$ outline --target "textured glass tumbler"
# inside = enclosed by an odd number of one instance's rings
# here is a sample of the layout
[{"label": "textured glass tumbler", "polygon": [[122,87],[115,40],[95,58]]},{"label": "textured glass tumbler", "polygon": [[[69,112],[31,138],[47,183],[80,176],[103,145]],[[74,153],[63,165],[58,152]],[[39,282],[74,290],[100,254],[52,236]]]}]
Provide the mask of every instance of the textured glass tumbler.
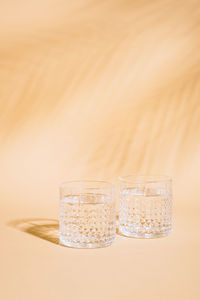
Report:
[{"label": "textured glass tumbler", "polygon": [[119,178],[119,231],[126,236],[140,238],[152,238],[164,236],[168,234],[172,231],[172,183],[171,178],[164,176],[142,176],[132,175]]},{"label": "textured glass tumbler", "polygon": [[67,182],[61,185],[60,190],[60,209],[59,230],[60,242],[65,245],[70,247],[85,248],[92,248],[108,246],[115,240],[116,230],[115,201],[115,188],[113,184],[102,181],[74,181],[70,182]]}]

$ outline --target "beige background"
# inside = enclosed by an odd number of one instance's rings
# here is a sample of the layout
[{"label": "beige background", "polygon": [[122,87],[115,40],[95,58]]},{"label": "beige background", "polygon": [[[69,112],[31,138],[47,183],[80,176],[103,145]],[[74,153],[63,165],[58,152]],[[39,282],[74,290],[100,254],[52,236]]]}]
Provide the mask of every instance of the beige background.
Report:
[{"label": "beige background", "polygon": [[[1,173],[0,188],[1,210],[1,299],[9,300],[56,299],[120,299],[199,300],[200,252],[200,184],[199,180],[200,156],[200,2],[196,0],[107,0],[79,0],[75,1],[51,0],[20,1],[0,0],[0,167]],[[119,174],[133,173],[152,174],[164,173],[174,177],[174,231],[169,237],[155,240],[136,240],[117,236],[117,240],[110,248],[91,250],[75,250],[58,245],[58,187],[61,181],[82,178],[91,178],[115,181]]]}]

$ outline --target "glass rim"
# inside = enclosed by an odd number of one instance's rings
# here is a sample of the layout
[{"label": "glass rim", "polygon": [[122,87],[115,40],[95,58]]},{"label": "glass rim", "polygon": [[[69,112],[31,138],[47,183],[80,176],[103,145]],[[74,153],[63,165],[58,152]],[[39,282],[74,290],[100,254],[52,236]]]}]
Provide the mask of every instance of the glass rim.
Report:
[{"label": "glass rim", "polygon": [[119,181],[129,183],[155,183],[164,182],[169,181],[167,182],[172,182],[172,177],[168,175],[164,175],[156,174],[152,175],[136,174],[130,174],[132,175],[119,176],[118,179]]},{"label": "glass rim", "polygon": [[[74,185],[74,187],[78,187],[78,185],[83,185],[84,188],[84,183],[85,184],[94,184],[94,186],[85,186],[87,188],[99,189],[106,188],[114,188],[115,186],[115,184],[111,182],[102,180],[85,180],[87,179],[81,180],[81,179],[79,180],[71,180],[62,182],[59,187],[61,189],[66,187],[66,188],[71,185],[71,186]],[[95,184],[99,184],[99,186],[95,186]]]}]

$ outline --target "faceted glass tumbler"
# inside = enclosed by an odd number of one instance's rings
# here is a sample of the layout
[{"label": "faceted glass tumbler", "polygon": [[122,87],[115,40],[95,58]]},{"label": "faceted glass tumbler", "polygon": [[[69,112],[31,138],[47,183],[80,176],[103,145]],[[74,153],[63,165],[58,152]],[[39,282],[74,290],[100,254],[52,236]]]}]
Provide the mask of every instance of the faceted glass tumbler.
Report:
[{"label": "faceted glass tumbler", "polygon": [[153,238],[168,235],[172,230],[172,181],[170,177],[166,176],[148,176],[132,175],[119,178],[119,230],[124,236],[139,238]]},{"label": "faceted glass tumbler", "polygon": [[74,181],[63,183],[60,188],[60,207],[59,232],[60,242],[64,245],[71,247],[84,248],[92,248],[108,246],[115,240],[116,230],[115,201],[115,188],[112,183],[101,181],[85,181]]}]

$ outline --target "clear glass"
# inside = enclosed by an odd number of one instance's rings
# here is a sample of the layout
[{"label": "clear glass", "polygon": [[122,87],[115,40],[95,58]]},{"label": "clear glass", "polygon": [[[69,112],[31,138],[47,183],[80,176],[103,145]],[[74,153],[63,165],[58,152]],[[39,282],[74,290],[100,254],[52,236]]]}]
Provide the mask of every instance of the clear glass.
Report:
[{"label": "clear glass", "polygon": [[84,248],[92,248],[108,246],[115,240],[116,230],[115,201],[115,186],[111,183],[100,181],[74,181],[63,183],[60,188],[60,208],[59,231],[60,242],[64,245],[71,247]]},{"label": "clear glass", "polygon": [[130,176],[120,177],[119,180],[119,232],[126,236],[138,238],[153,238],[168,235],[172,230],[172,181],[170,177],[166,176],[153,176],[131,175]]}]

